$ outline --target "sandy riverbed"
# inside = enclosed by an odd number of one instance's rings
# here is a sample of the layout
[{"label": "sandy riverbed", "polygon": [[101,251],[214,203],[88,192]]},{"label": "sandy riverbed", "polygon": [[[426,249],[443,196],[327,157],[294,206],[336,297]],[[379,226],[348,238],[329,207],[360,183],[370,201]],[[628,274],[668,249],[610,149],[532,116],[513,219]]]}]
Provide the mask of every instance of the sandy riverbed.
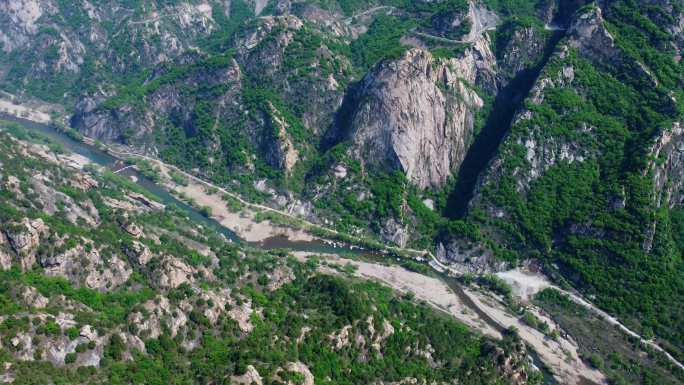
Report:
[{"label": "sandy riverbed", "polygon": [[[396,265],[385,265],[343,258],[336,255],[328,254],[322,256],[329,262],[341,265],[350,264],[356,266],[355,275],[365,279],[378,281],[401,293],[412,292],[417,300],[423,300],[435,308],[449,314],[458,320],[484,334],[497,338],[502,338],[501,333],[489,325],[474,312],[466,306],[458,295],[451,290],[447,284],[438,278],[430,277],[410,271]],[[301,260],[313,255],[321,256],[319,253],[301,252],[293,252],[295,256]],[[334,272],[329,270],[326,272]]]},{"label": "sandy riverbed", "polygon": [[[537,353],[541,361],[550,368],[557,380],[563,384],[573,385],[586,384],[587,380],[593,383],[600,384],[606,383],[606,378],[601,372],[592,368],[579,357],[579,347],[571,338],[563,333],[555,339],[550,338],[534,328],[529,326],[520,320],[517,316],[510,314],[506,307],[495,298],[483,292],[464,288],[464,292],[470,297],[479,309],[500,325],[506,328],[515,327],[521,339],[531,346]],[[553,330],[557,328],[551,319],[534,307],[528,308],[536,317],[550,325]]]},{"label": "sandy riverbed", "polygon": [[[165,183],[168,189],[179,194],[183,194],[200,206],[206,206],[211,208],[211,217],[221,224],[229,229],[248,242],[260,242],[272,237],[283,236],[292,241],[312,241],[317,239],[309,233],[305,231],[275,224],[270,221],[264,220],[258,223],[255,219],[256,212],[244,207],[239,211],[232,211],[222,197],[221,191],[213,194],[208,192],[205,186],[190,179],[185,187],[172,182]],[[170,180],[168,169],[157,163],[166,179]]]},{"label": "sandy riverbed", "polygon": [[[555,340],[548,337],[539,331],[527,325],[509,312],[500,300],[484,292],[464,288],[464,294],[490,319],[503,328],[515,327],[520,337],[536,351],[541,361],[550,368],[557,380],[562,384],[573,385],[585,384],[589,381],[598,384],[604,384],[606,380],[603,374],[587,365],[579,357],[577,344],[569,337],[560,336]],[[342,265],[351,264],[357,267],[355,274],[359,277],[378,281],[400,292],[413,292],[416,298],[425,302],[484,334],[500,339],[502,335],[473,309],[442,280],[406,270],[400,266],[380,264],[346,259],[335,255],[325,255],[326,261]],[[517,293],[528,296],[535,290],[543,285],[538,284],[544,280],[536,276],[531,280],[525,272],[519,271],[504,276],[509,277],[524,278],[529,284],[521,284]],[[553,321],[537,309],[529,308],[537,317],[555,328]],[[301,259],[315,254],[297,251],[296,256]]]},{"label": "sandy riverbed", "polygon": [[51,120],[49,113],[33,107],[25,105],[21,105],[15,104],[11,101],[6,99],[0,98],[0,112],[4,112],[14,116],[26,119],[45,124],[50,122]]}]

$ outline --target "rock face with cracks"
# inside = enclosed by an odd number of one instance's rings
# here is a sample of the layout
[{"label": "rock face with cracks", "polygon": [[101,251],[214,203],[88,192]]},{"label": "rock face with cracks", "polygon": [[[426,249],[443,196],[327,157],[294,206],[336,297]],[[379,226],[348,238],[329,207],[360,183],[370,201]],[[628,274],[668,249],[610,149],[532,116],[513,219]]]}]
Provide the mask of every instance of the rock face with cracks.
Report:
[{"label": "rock face with cracks", "polygon": [[478,74],[476,62],[488,62],[493,58],[486,48],[482,49],[476,45],[463,59],[442,60],[434,58],[430,52],[420,49],[411,49],[396,60],[384,63],[365,76],[356,92],[358,102],[354,109],[347,135],[353,143],[352,153],[367,166],[384,167],[403,171],[409,181],[422,188],[441,186],[460,164],[472,139],[474,119],[474,112],[484,104],[472,87]]}]

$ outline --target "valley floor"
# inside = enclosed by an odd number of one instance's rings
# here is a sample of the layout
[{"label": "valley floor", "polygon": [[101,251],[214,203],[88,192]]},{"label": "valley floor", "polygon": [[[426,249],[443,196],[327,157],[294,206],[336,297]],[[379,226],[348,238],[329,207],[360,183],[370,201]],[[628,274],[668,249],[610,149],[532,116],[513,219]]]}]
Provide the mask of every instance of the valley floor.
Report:
[{"label": "valley floor", "polygon": [[[347,259],[337,255],[329,254],[322,256],[327,263],[321,268],[328,272],[338,274],[341,266],[353,266],[354,275],[361,278],[376,280],[400,292],[409,293],[486,335],[500,338],[504,329],[515,328],[522,339],[535,350],[541,362],[551,371],[558,382],[563,384],[606,383],[606,376],[581,359],[578,344],[545,313],[533,305],[526,305],[526,309],[559,333],[553,338],[522,321],[519,315],[514,314],[500,297],[478,287],[465,288],[453,280],[436,275],[430,276],[410,271],[402,267],[378,262]],[[303,220],[289,213],[261,205],[249,203],[237,195],[153,158],[112,149],[108,149],[110,153],[123,158],[131,156],[143,158],[158,167],[165,187],[175,194],[200,206],[208,207],[212,217],[248,242],[260,242],[274,236],[283,236],[295,241],[310,241],[318,238],[312,234],[311,229],[324,230],[330,234],[344,235],[335,231]],[[525,302],[542,289],[553,286],[545,277],[516,270],[499,274],[501,278],[510,283],[518,300]],[[575,294],[568,293],[574,301],[594,311],[610,323],[619,327],[627,334],[637,338],[643,343],[663,353],[680,368],[684,367],[656,344],[637,335],[614,318],[606,314]],[[259,213],[270,212],[305,225],[299,228],[284,226],[269,220],[258,220]],[[404,249],[383,245],[383,251],[422,256],[432,256],[428,251]],[[186,185],[172,182],[171,171],[182,174],[187,180]],[[63,162],[70,162],[82,167],[85,160],[66,156]],[[434,260],[437,269],[451,274],[450,268]],[[311,257],[312,253],[298,252],[296,256],[301,259]],[[229,205],[230,200],[239,203],[239,208]]]}]

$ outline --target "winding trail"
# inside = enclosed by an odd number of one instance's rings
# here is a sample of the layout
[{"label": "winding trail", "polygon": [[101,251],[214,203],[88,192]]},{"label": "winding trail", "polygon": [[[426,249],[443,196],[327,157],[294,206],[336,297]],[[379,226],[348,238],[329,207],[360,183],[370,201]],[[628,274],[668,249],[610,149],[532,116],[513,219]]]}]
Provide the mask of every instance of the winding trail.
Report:
[{"label": "winding trail", "polygon": [[422,37],[428,38],[437,41],[450,44],[471,44],[480,39],[482,33],[491,30],[495,30],[495,27],[490,27],[482,30],[475,34],[468,34],[468,38],[463,40],[456,40],[438,36],[433,35],[418,31],[414,28],[408,32],[412,34]]},{"label": "winding trail", "polygon": [[[366,240],[343,233],[331,228],[314,223],[286,211],[284,211],[260,204],[248,202],[238,195],[212,183],[195,176],[173,165],[168,164],[158,159],[148,156],[132,152],[116,150],[108,146],[104,148],[110,154],[123,159],[128,158],[138,158],[155,164],[166,169],[172,170],[199,184],[216,190],[233,198],[246,207],[257,210],[271,212],[289,218],[307,226],[309,230],[315,229],[336,236],[351,240],[345,242],[349,243],[365,244]],[[379,244],[380,251],[390,252],[400,255],[411,255],[415,257],[429,257],[434,258],[431,252],[424,250],[405,248],[383,244]],[[95,144],[90,138],[83,139],[89,144]]]},{"label": "winding trail", "polygon": [[[572,301],[588,309],[600,317],[604,318],[609,324],[619,327],[623,332],[632,337],[636,338],[644,345],[651,347],[664,355],[675,365],[684,371],[684,365],[659,345],[652,340],[646,339],[623,324],[615,317],[610,315],[576,293],[568,291],[554,285],[549,281],[547,286],[567,295]],[[444,271],[448,275],[461,276],[460,272],[438,261],[434,255],[429,253],[431,259],[430,266],[435,265]]]},{"label": "winding trail", "polygon": [[394,10],[397,8],[393,6],[377,6],[372,8],[371,8],[357,14],[351,16],[343,20],[344,23],[348,25],[352,23],[356,18],[362,17],[367,15],[384,9]]},{"label": "winding trail", "polygon": [[[144,159],[180,173],[196,182],[208,187],[213,188],[238,200],[241,204],[252,208],[271,212],[296,220],[309,226],[332,234],[346,237],[350,237],[349,235],[327,227],[312,223],[299,217],[283,211],[259,204],[251,203],[243,199],[238,195],[226,190],[221,187],[190,174],[172,165],[167,164],[157,159],[148,156],[122,151],[118,151],[108,148],[109,153],[119,156],[130,156]],[[576,294],[554,286],[552,286],[556,289],[567,295],[575,302],[587,308],[599,316],[604,318],[611,324],[617,326],[624,332],[633,337],[638,339],[641,343],[650,347],[662,353],[674,364],[684,371],[684,365],[654,341],[646,339],[623,324],[616,318],[610,315],[582,297]],[[383,250],[399,254],[410,254],[421,257],[429,257],[428,263],[431,267],[439,272],[444,273],[450,276],[458,276],[462,275],[460,272],[439,261],[432,252],[425,250],[420,250],[408,248],[402,248],[384,244]],[[363,239],[355,238],[359,243],[363,243]],[[502,323],[501,326],[505,328],[507,326]],[[478,306],[481,311],[483,306]],[[477,305],[477,301],[473,302]]]},{"label": "winding trail", "polygon": [[599,316],[604,318],[609,324],[619,327],[622,331],[630,336],[638,339],[641,343],[650,347],[662,353],[675,365],[684,371],[684,365],[654,341],[646,339],[630,329],[623,324],[615,317],[610,315],[575,293],[569,292],[559,288],[554,287],[554,288],[567,295],[572,301],[589,309]]},{"label": "winding trail", "polygon": [[122,172],[128,169],[136,168],[135,167],[134,165],[130,165],[121,168],[115,171],[112,172],[115,174],[117,174]]}]

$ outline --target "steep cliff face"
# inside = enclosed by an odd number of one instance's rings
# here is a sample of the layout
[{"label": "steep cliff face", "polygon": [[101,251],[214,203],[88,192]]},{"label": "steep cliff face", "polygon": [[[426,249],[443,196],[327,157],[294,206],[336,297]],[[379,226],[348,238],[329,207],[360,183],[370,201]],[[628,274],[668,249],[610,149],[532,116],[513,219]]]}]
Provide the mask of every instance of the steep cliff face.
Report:
[{"label": "steep cliff face", "polygon": [[343,52],[335,51],[332,47],[347,43],[344,39],[330,34],[326,26],[317,26],[306,19],[293,15],[261,17],[253,27],[238,34],[235,39],[236,59],[245,70],[253,87],[272,90],[277,93],[279,97],[297,117],[305,127],[316,135],[320,135],[331,123],[335,110],[340,106],[344,93],[344,86],[350,81],[351,65],[349,58]]},{"label": "steep cliff face", "polygon": [[475,55],[466,55],[465,59],[440,61],[424,50],[412,49],[396,60],[384,63],[364,78],[358,91],[357,104],[351,120],[349,136],[352,142],[354,155],[368,166],[388,165],[393,169],[403,171],[411,182],[422,188],[441,186],[459,165],[472,138],[474,112],[482,106],[482,100],[472,88],[476,75]]},{"label": "steep cliff face", "polygon": [[[569,27],[566,37],[536,81],[530,92],[525,106],[516,113],[510,132],[504,139],[498,153],[482,174],[474,198],[470,203],[471,211],[488,206],[487,212],[495,218],[507,217],[506,209],[487,205],[493,200],[483,198],[487,191],[507,179],[515,182],[515,191],[523,196],[527,194],[534,181],[556,165],[570,165],[603,156],[600,148],[595,145],[602,135],[590,118],[574,119],[568,131],[568,125],[560,125],[554,121],[557,116],[571,117],[577,113],[575,104],[594,97],[589,79],[577,79],[576,71],[586,71],[588,63],[605,71],[632,70],[635,82],[642,81],[656,87],[657,81],[649,68],[645,64],[626,54],[618,48],[614,38],[606,28],[602,8],[592,7],[576,17]],[[549,117],[541,107],[551,106],[558,115]],[[666,108],[673,101],[663,98]]]},{"label": "steep cliff face", "polygon": [[651,152],[653,160],[650,163],[650,168],[653,172],[655,197],[658,206],[663,206],[671,208],[678,206],[681,207],[684,203],[684,128],[681,121],[673,124],[671,128],[667,129],[658,137],[656,142],[653,146]]},{"label": "steep cliff face", "polygon": [[[514,264],[529,258],[540,258],[552,270],[595,299],[599,305],[640,326],[652,330],[670,346],[671,351],[680,354],[682,329],[678,326],[681,311],[669,311],[682,296],[681,267],[681,240],[678,234],[682,169],[681,148],[681,69],[679,65],[678,36],[670,34],[678,28],[680,11],[662,1],[660,11],[650,8],[635,10],[632,3],[617,1],[587,5],[574,14],[565,34],[544,66],[491,160],[478,176],[473,198],[469,202],[465,220],[477,223],[481,234],[489,245],[458,237],[446,238],[437,246],[438,255],[467,271],[500,269],[501,260]],[[667,284],[641,280],[638,276],[644,271],[667,278]],[[624,301],[617,305],[614,298]]]},{"label": "steep cliff face", "polygon": [[335,54],[326,46],[340,43],[311,27],[294,15],[264,16],[236,34],[230,44],[233,48],[221,56],[189,53],[155,67],[150,76],[139,85],[135,84],[99,92],[84,98],[78,103],[71,122],[82,133],[106,142],[121,142],[180,163],[209,173],[206,165],[213,165],[219,173],[253,173],[255,168],[264,170],[263,163],[277,172],[290,173],[298,161],[305,159],[317,136],[331,122],[335,109],[340,105],[349,73],[349,59]]},{"label": "steep cliff face", "polygon": [[[213,92],[215,99],[211,101],[221,108],[227,109],[240,88],[241,82],[241,73],[238,63],[230,58],[206,61],[199,57],[191,56],[182,61],[179,66],[170,71],[162,68],[134,90],[122,90],[119,95],[96,94],[83,99],[76,105],[76,113],[72,116],[71,124],[85,135],[108,143],[117,142],[144,144],[153,144],[152,135],[156,129],[162,130],[169,123],[181,129],[189,136],[197,135],[201,125],[197,113],[203,92],[208,93]],[[178,87],[181,84],[192,92],[184,92]]]}]

